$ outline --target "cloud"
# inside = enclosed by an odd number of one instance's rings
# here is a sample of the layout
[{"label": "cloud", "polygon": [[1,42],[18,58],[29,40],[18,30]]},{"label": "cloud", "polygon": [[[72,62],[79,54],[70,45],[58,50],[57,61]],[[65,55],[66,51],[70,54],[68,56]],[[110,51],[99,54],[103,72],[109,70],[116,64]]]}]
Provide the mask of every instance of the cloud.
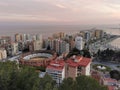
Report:
[{"label": "cloud", "polygon": [[[0,3],[0,20],[4,21],[5,20],[13,20],[34,21],[38,21],[43,22],[41,21],[66,22],[71,22],[86,23],[102,22],[104,23],[108,21],[113,21],[113,19],[118,20],[120,19],[119,15],[120,7],[120,1],[118,0],[1,0]],[[96,19],[96,22],[95,21]]]},{"label": "cloud", "polygon": [[[35,15],[37,16],[33,15],[22,15],[12,14],[10,15],[2,16],[4,15],[1,16],[0,14],[0,19],[1,21],[5,21],[9,20],[10,22],[10,20],[15,21],[31,21],[29,22],[35,21],[40,22],[45,21],[49,21],[47,22],[52,21],[56,22],[56,18],[49,17],[45,16],[41,16]],[[19,18],[18,19],[18,17],[19,17]]]},{"label": "cloud", "polygon": [[68,8],[60,4],[56,4],[57,7],[62,8]]},{"label": "cloud", "polygon": [[0,2],[0,6],[8,6],[8,3],[2,2]]}]

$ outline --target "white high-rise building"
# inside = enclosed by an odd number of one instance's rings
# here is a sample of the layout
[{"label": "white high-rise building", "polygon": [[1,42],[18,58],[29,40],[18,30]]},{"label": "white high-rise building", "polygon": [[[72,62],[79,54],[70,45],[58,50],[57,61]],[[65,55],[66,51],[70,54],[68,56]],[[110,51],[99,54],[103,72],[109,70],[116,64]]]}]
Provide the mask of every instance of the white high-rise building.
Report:
[{"label": "white high-rise building", "polygon": [[59,86],[60,82],[61,84],[63,80],[64,80],[65,76],[65,62],[62,60],[53,60],[55,61],[51,61],[49,65],[47,66],[46,71],[53,79],[53,81],[54,79]]},{"label": "white high-rise building", "polygon": [[12,48],[12,55],[15,55],[19,52],[18,47],[18,43],[14,43],[16,42],[12,43],[11,42]]},{"label": "white high-rise building", "polygon": [[36,40],[40,40],[42,42],[43,41],[42,34],[37,34],[36,36]]},{"label": "white high-rise building", "polygon": [[88,31],[86,31],[85,34],[84,39],[85,37],[85,41],[89,41],[91,37],[91,33]]},{"label": "white high-rise building", "polygon": [[31,38],[30,34],[26,34],[26,40],[29,40],[27,41],[31,40]]},{"label": "white high-rise building", "polygon": [[16,34],[15,35],[15,40],[16,42],[20,42],[22,39],[22,35],[18,33]]},{"label": "white high-rise building", "polygon": [[43,43],[41,41],[37,40],[35,41],[33,41],[34,48],[35,52],[37,50],[41,50],[43,45]]},{"label": "white high-rise building", "polygon": [[77,36],[75,39],[75,46],[78,50],[82,50],[83,48],[83,38],[81,36]]},{"label": "white high-rise building", "polygon": [[0,48],[0,60],[8,58],[7,57],[7,53],[5,49],[4,48]]},{"label": "white high-rise building", "polygon": [[22,34],[22,41],[24,41],[25,43],[26,39],[26,34]]}]

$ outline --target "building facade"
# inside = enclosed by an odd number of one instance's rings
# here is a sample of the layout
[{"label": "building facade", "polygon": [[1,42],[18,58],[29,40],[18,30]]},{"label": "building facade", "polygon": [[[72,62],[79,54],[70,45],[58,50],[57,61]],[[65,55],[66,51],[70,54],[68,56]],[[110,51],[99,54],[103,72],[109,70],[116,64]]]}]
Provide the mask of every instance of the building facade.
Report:
[{"label": "building facade", "polygon": [[70,77],[74,79],[78,76],[83,75],[89,76],[90,74],[90,69],[91,59],[89,58],[81,57],[79,56],[75,57],[76,56],[72,57],[66,60],[62,59],[57,59],[53,61],[51,61],[49,65],[47,67],[46,71],[51,77],[52,75],[53,81],[54,79],[57,83],[61,83],[64,78],[66,78]]},{"label": "building facade", "polygon": [[15,41],[18,42],[22,41],[22,35],[17,33],[16,35],[15,33]]},{"label": "building facade", "polygon": [[71,57],[70,59],[66,60],[66,77],[72,77],[74,80],[77,76],[84,75],[89,76],[90,74],[90,69],[91,59],[90,58],[86,58],[81,56],[82,57],[78,56],[77,57],[75,56]]},{"label": "building facade", "polygon": [[36,40],[31,43],[33,43],[34,51],[39,50],[41,50],[43,46],[43,42],[40,41],[40,40]]},{"label": "building facade", "polygon": [[53,80],[55,80],[57,84],[63,83],[62,82],[65,77],[65,62],[62,60],[54,60],[56,61],[51,61],[49,65],[47,66],[46,71],[51,77],[52,75]]},{"label": "building facade", "polygon": [[78,50],[82,50],[83,48],[83,38],[81,36],[77,36],[75,39],[75,46]]},{"label": "building facade", "polygon": [[7,57],[7,53],[5,49],[4,48],[0,48],[0,60],[8,58]]}]

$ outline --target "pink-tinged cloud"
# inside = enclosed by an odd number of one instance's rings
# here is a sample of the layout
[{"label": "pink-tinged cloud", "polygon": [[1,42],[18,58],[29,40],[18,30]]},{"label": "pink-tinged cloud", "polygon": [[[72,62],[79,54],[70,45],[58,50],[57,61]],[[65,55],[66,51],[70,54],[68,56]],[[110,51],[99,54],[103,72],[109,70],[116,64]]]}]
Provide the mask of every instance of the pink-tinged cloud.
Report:
[{"label": "pink-tinged cloud", "polygon": [[110,23],[118,23],[120,19],[120,0],[1,0],[0,3],[0,21],[31,21],[36,22],[34,21],[41,22],[45,22],[43,21],[50,22],[58,22],[62,23],[66,22],[71,23],[90,24],[94,24],[99,23],[97,24]]}]

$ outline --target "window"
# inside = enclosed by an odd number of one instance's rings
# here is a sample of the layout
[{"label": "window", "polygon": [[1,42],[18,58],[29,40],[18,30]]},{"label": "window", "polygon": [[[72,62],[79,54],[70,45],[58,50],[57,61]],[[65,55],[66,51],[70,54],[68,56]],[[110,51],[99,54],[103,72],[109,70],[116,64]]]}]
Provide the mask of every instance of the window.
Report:
[{"label": "window", "polygon": [[82,67],[79,66],[77,69],[80,73],[82,71]]}]

